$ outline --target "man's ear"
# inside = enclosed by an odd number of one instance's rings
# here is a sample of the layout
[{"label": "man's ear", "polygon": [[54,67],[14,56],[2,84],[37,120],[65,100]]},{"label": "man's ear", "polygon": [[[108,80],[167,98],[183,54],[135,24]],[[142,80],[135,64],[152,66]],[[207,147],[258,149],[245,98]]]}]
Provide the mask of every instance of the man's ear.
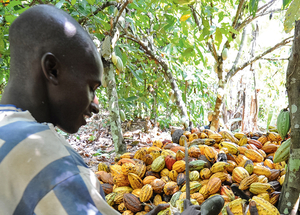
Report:
[{"label": "man's ear", "polygon": [[48,52],[44,54],[41,59],[41,64],[43,72],[45,76],[48,80],[49,81],[55,85],[58,85],[59,65],[60,66],[58,59],[52,54],[52,53]]}]

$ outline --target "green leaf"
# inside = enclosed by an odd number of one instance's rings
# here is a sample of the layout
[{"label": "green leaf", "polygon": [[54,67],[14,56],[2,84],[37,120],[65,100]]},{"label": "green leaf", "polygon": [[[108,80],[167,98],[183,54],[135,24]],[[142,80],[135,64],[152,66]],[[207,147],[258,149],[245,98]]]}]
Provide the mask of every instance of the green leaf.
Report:
[{"label": "green leaf", "polygon": [[10,1],[10,3],[6,6],[9,8],[11,8],[17,5],[21,4],[21,1]]},{"label": "green leaf", "polygon": [[256,13],[258,6],[258,4],[259,0],[250,0],[249,5],[250,14],[254,17]]},{"label": "green leaf", "polygon": [[125,99],[128,103],[129,102],[133,101],[139,98],[136,96],[132,96]]},{"label": "green leaf", "polygon": [[89,141],[93,141],[97,138],[93,135],[92,135],[88,138]]},{"label": "green leaf", "polygon": [[11,14],[7,15],[6,14],[5,18],[7,22],[11,24],[17,17],[18,16],[10,15]]},{"label": "green leaf", "polygon": [[271,110],[271,112],[270,110],[268,114],[267,125],[267,129],[266,129],[268,133],[269,127],[269,126],[271,122],[273,115],[273,110]]},{"label": "green leaf", "polygon": [[299,19],[300,15],[300,0],[294,0],[290,5],[287,11],[286,10],[284,25],[284,29],[286,33],[288,33],[294,28],[295,22],[295,21]]},{"label": "green leaf", "polygon": [[95,0],[86,0],[90,5],[94,5],[95,4]]},{"label": "green leaf", "polygon": [[65,0],[62,0],[58,2],[55,6],[56,7],[60,9],[65,2]]},{"label": "green leaf", "polygon": [[71,0],[71,4],[74,5],[76,2],[76,0]]},{"label": "green leaf", "polygon": [[222,33],[219,28],[217,28],[215,34],[215,42],[218,47],[221,45],[222,41]]},{"label": "green leaf", "polygon": [[[0,31],[0,54],[3,54],[5,46],[3,35],[2,31],[1,33]],[[1,64],[3,61],[3,60],[4,59],[0,58],[2,60]]]},{"label": "green leaf", "polygon": [[143,70],[138,70],[134,71],[136,70],[132,70],[131,69],[132,73],[138,81],[143,82],[143,80],[142,76],[144,72]]},{"label": "green leaf", "polygon": [[288,5],[289,5],[292,0],[283,0],[283,6],[282,6],[284,10]]}]

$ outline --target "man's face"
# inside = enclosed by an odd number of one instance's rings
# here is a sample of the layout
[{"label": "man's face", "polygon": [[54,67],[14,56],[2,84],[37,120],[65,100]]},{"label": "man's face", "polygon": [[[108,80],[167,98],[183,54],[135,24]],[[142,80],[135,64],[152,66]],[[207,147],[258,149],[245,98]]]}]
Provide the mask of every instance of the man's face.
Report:
[{"label": "man's face", "polygon": [[[71,65],[67,63],[63,64],[61,76],[60,76],[57,90],[51,103],[51,113],[54,124],[63,130],[69,133],[76,133],[81,126],[86,124],[85,118],[92,115],[93,112],[98,113],[98,106],[95,102],[95,91],[101,84],[101,76],[103,72],[103,68],[101,60],[98,53],[94,51],[94,53],[81,54],[77,59],[72,59]],[[52,96],[53,98],[53,92],[51,92]]]}]

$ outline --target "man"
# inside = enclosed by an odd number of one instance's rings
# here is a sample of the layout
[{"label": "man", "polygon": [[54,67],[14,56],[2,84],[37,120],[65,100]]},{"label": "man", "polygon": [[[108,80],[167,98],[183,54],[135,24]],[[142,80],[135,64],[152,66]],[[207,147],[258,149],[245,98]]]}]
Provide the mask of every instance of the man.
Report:
[{"label": "man", "polygon": [[[104,193],[99,182],[93,173],[86,165],[83,160],[71,147],[68,143],[55,132],[54,125],[67,132],[72,133],[77,132],[80,126],[86,124],[85,117],[99,111],[95,102],[95,89],[101,85],[100,79],[103,71],[102,62],[95,46],[89,36],[74,19],[64,12],[52,6],[41,5],[30,8],[19,16],[11,25],[9,35],[10,39],[11,61],[10,79],[1,100],[0,111],[0,215],[6,215],[49,214],[53,215],[74,214],[106,214],[111,215],[120,214],[106,203]],[[199,206],[190,206],[184,213],[199,214]],[[169,206],[161,205],[148,214],[157,214],[160,210]]]}]

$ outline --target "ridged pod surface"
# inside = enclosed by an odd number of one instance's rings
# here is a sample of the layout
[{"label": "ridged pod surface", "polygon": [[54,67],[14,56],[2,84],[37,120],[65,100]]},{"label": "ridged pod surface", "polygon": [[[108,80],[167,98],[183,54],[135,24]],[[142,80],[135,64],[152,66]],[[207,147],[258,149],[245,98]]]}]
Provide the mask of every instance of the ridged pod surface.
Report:
[{"label": "ridged pod surface", "polygon": [[247,170],[242,167],[237,167],[233,170],[232,174],[232,178],[235,182],[239,183],[245,178],[249,176],[249,174]]},{"label": "ridged pod surface", "polygon": [[151,165],[151,167],[152,171],[156,172],[160,172],[163,168],[164,170],[165,164],[165,158],[162,156],[160,156],[156,158]]},{"label": "ridged pod surface", "polygon": [[141,202],[145,202],[149,201],[153,194],[153,189],[151,185],[149,184],[144,185],[141,189],[140,196],[140,200]]},{"label": "ridged pod surface", "polygon": [[144,185],[142,179],[137,175],[133,173],[129,173],[128,176],[129,181],[132,188],[134,189],[138,189],[143,187]]},{"label": "ridged pod surface", "polygon": [[258,152],[252,149],[250,149],[245,152],[245,156],[254,162],[263,162],[264,160],[263,156]]},{"label": "ridged pod surface", "polygon": [[[257,210],[258,210],[258,214],[264,214],[280,215],[280,214],[276,207],[269,202],[263,199],[256,196],[253,196],[252,201],[255,201]],[[247,215],[250,215],[250,211],[249,209]]]},{"label": "ridged pod surface", "polygon": [[206,188],[210,195],[213,194],[217,193],[220,190],[222,183],[221,179],[214,177],[216,178],[213,178],[209,179],[208,184],[207,182],[207,186]]},{"label": "ridged pod surface", "polygon": [[130,193],[126,193],[125,195],[124,193],[123,200],[126,208],[134,213],[136,213],[140,211],[142,211],[143,208],[139,199],[134,195]]},{"label": "ridged pod surface", "polygon": [[277,128],[278,132],[283,140],[286,136],[289,131],[291,126],[290,113],[288,109],[287,108],[282,110],[281,110],[277,118]]},{"label": "ridged pod surface", "polygon": [[161,179],[155,179],[155,180],[150,183],[150,184],[152,187],[154,192],[156,193],[160,193],[162,192],[165,185],[165,182]]},{"label": "ridged pod surface", "polygon": [[254,194],[258,194],[268,192],[273,192],[274,190],[274,189],[271,184],[267,183],[265,183],[255,182],[251,184],[250,187],[249,191]]},{"label": "ridged pod surface", "polygon": [[252,175],[245,178],[240,182],[239,189],[241,190],[245,190],[249,188],[251,184],[258,181],[258,178],[256,174],[252,174]]},{"label": "ridged pod surface", "polygon": [[184,160],[180,160],[178,161],[177,161],[173,164],[172,169],[173,170],[177,171],[179,173],[184,172],[185,168],[185,161]]}]

